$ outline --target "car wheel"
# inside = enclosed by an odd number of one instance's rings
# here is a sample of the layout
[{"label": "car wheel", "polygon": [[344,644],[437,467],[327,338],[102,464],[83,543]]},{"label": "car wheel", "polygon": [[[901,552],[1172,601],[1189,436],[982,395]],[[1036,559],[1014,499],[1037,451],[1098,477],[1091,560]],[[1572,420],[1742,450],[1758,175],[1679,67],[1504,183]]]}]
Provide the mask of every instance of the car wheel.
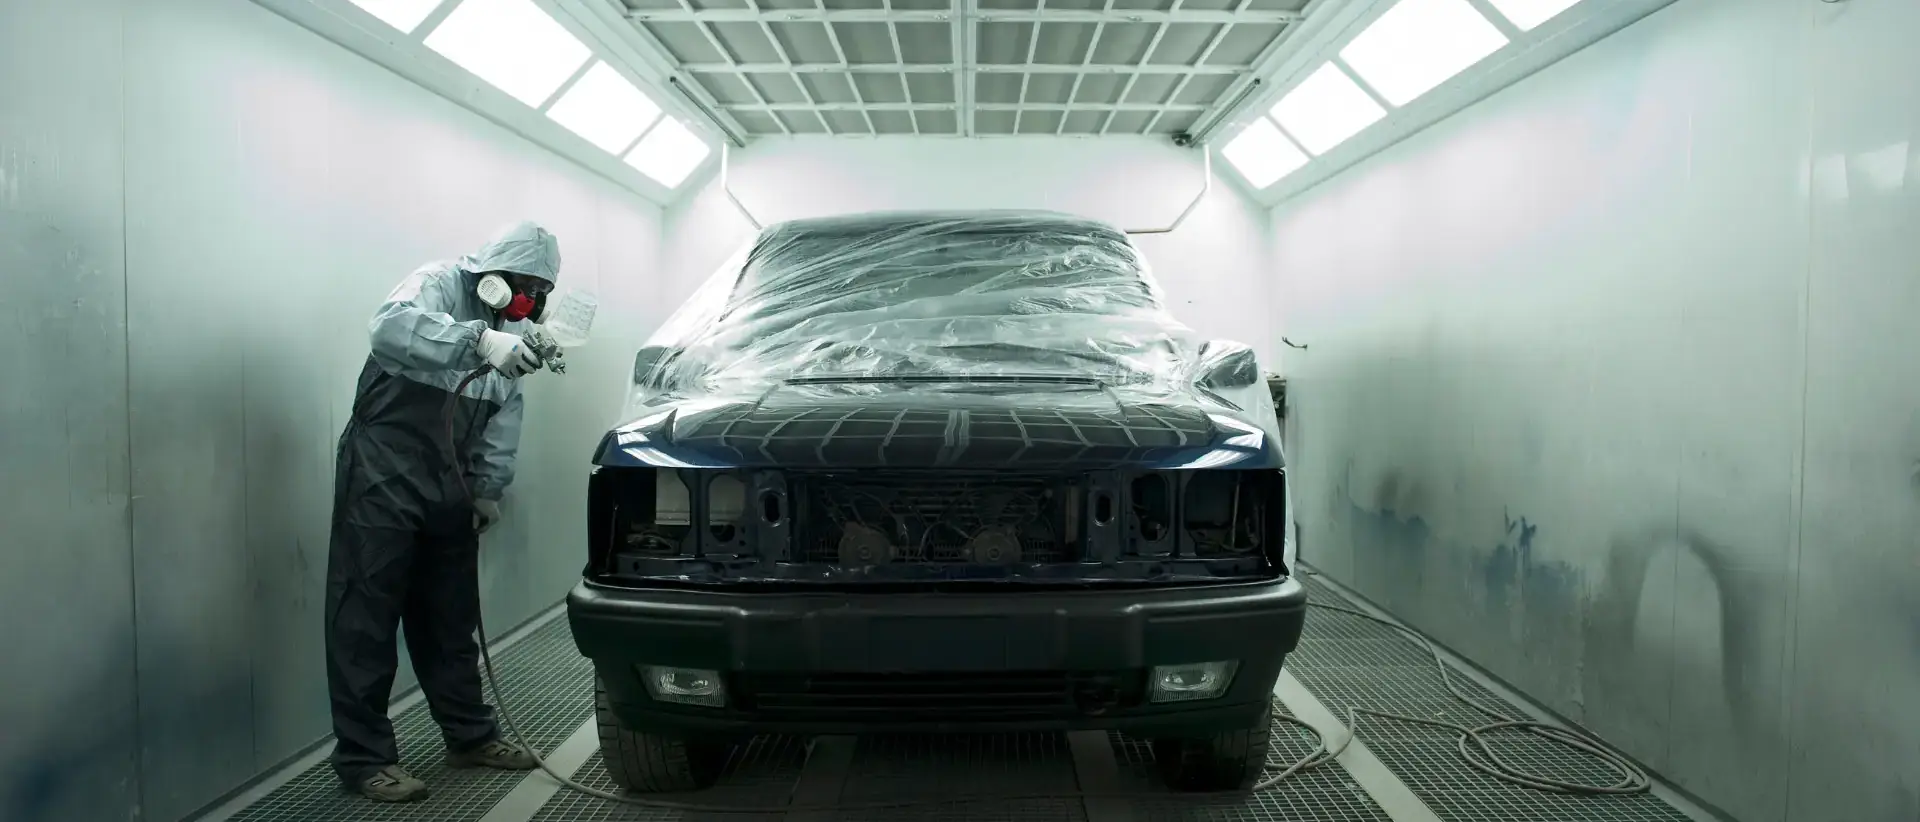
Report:
[{"label": "car wheel", "polygon": [[1152,740],[1152,750],[1166,784],[1173,789],[1183,791],[1228,791],[1249,789],[1259,780],[1265,767],[1271,732],[1270,719],[1263,714],[1257,727],[1214,734],[1197,738],[1164,738]]},{"label": "car wheel", "polygon": [[716,781],[726,761],[729,746],[723,742],[629,730],[621,725],[612,710],[609,697],[603,684],[596,680],[595,697],[597,728],[604,765],[613,782],[623,789],[641,793],[689,791],[708,787]]}]

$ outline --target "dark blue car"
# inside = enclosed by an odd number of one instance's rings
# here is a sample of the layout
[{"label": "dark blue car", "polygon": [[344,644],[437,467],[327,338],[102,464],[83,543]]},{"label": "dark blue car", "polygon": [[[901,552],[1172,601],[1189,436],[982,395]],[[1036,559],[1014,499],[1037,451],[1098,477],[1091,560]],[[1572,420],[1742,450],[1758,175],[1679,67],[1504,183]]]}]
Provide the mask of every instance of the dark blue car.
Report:
[{"label": "dark blue car", "polygon": [[1126,235],[1102,223],[1051,212],[869,213],[770,226],[711,279],[637,355],[624,421],[606,434],[593,458],[587,567],[568,604],[576,646],[596,664],[604,759],[615,782],[637,791],[679,791],[711,784],[732,744],[756,734],[1115,729],[1152,739],[1170,785],[1197,790],[1247,788],[1258,777],[1267,749],[1269,693],[1301,630],[1306,594],[1293,578],[1288,495],[1275,406],[1251,349],[1200,337],[1170,316],[1146,263]]}]

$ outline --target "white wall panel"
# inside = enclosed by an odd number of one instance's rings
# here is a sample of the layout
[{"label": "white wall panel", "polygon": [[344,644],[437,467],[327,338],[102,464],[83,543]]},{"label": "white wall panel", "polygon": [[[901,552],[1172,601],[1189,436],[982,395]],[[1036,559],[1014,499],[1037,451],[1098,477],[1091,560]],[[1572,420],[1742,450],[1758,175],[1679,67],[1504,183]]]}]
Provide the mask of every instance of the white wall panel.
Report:
[{"label": "white wall panel", "polygon": [[125,731],[136,722],[136,683],[127,507],[126,283],[123,262],[120,23],[124,2],[49,3],[38,0],[0,0],[0,326],[19,351],[0,389],[0,626],[0,797],[0,820],[31,822],[128,818],[138,803],[135,738]]},{"label": "white wall panel", "polygon": [[366,320],[392,287],[418,264],[473,252],[503,223],[526,217],[544,222],[562,243],[562,286],[595,289],[603,302],[594,343],[569,355],[569,374],[529,377],[527,428],[506,521],[482,543],[482,599],[496,635],[562,599],[584,557],[584,490],[592,446],[617,413],[634,348],[658,320],[658,208],[251,3],[207,0],[69,4],[0,0],[0,258],[18,327],[39,350],[5,402],[9,450],[5,522],[30,550],[7,544],[0,611],[24,629],[3,640],[7,732],[0,735],[0,817],[27,822],[104,818],[180,819],[330,732],[321,640],[335,448],[367,350]]},{"label": "white wall panel", "polygon": [[1910,353],[1920,333],[1913,132],[1920,119],[1910,38],[1920,14],[1907,0],[1683,0],[1275,209],[1276,313],[1303,351],[1286,351],[1303,556],[1741,820],[1910,820],[1920,813],[1920,708],[1904,694],[1920,692],[1919,547],[1920,371]]}]

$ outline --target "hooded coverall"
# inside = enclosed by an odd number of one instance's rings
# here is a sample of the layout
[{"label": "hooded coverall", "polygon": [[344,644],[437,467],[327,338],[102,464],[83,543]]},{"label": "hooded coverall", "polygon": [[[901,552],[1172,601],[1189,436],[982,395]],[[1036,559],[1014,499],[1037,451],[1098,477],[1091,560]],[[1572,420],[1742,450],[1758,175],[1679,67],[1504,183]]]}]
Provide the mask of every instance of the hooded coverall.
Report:
[{"label": "hooded coverall", "polygon": [[456,261],[433,263],[414,271],[387,297],[370,322],[371,353],[359,377],[352,413],[338,444],[325,611],[327,670],[336,746],[331,760],[338,776],[351,785],[400,760],[387,709],[397,666],[396,631],[404,621],[408,650],[421,687],[450,751],[472,751],[500,737],[491,708],[483,700],[475,632],[479,615],[475,505],[468,499],[498,501],[511,481],[522,421],[520,384],[491,371],[470,383],[456,401],[452,393],[463,378],[486,363],[475,344],[486,328],[524,335],[529,323],[504,321],[475,294],[483,272],[511,272],[555,282],[561,261],[554,236],[531,222],[510,227],[479,252]]}]

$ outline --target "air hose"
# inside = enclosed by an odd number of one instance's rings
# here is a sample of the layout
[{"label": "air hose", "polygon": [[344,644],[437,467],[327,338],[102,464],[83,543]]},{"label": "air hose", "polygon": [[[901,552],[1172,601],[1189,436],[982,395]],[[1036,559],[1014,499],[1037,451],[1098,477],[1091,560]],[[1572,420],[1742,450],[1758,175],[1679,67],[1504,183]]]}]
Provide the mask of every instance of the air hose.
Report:
[{"label": "air hose", "polygon": [[[1276,700],[1270,703],[1274,719],[1312,732],[1317,741],[1313,750],[1280,771],[1257,781],[1248,791],[1159,793],[1143,791],[1064,791],[966,794],[911,799],[823,803],[804,805],[730,805],[638,797],[589,787],[554,769],[521,732],[509,708],[492,660],[483,618],[476,614],[476,633],[485,677],[494,695],[496,711],[512,740],[531,755],[539,769],[566,789],[612,802],[643,807],[714,813],[820,812],[904,808],[1032,800],[1115,799],[1155,800],[1233,797],[1271,789],[1293,775],[1325,765],[1340,756],[1357,736],[1360,715],[1451,730],[1459,734],[1458,750],[1469,765],[1496,779],[1535,790],[1585,796],[1632,794],[1650,791],[1651,778],[1633,762],[1593,738],[1567,728],[1509,716],[1465,694],[1455,682],[1437,649],[1423,636],[1398,624],[1355,609],[1309,602],[1311,608],[1349,615],[1390,627],[1427,650],[1449,694],[1493,720],[1477,726],[1356,707],[1346,709],[1348,734],[1331,750],[1322,731],[1281,709]],[[1613,784],[1601,786],[1579,783],[1529,772],[1501,758],[1488,741],[1487,734],[1502,731],[1523,731],[1587,754],[1620,777]],[[446,405],[445,422],[450,455],[464,495],[473,500],[454,438],[454,404],[467,385],[492,368],[484,365],[466,376],[458,385]]]}]

